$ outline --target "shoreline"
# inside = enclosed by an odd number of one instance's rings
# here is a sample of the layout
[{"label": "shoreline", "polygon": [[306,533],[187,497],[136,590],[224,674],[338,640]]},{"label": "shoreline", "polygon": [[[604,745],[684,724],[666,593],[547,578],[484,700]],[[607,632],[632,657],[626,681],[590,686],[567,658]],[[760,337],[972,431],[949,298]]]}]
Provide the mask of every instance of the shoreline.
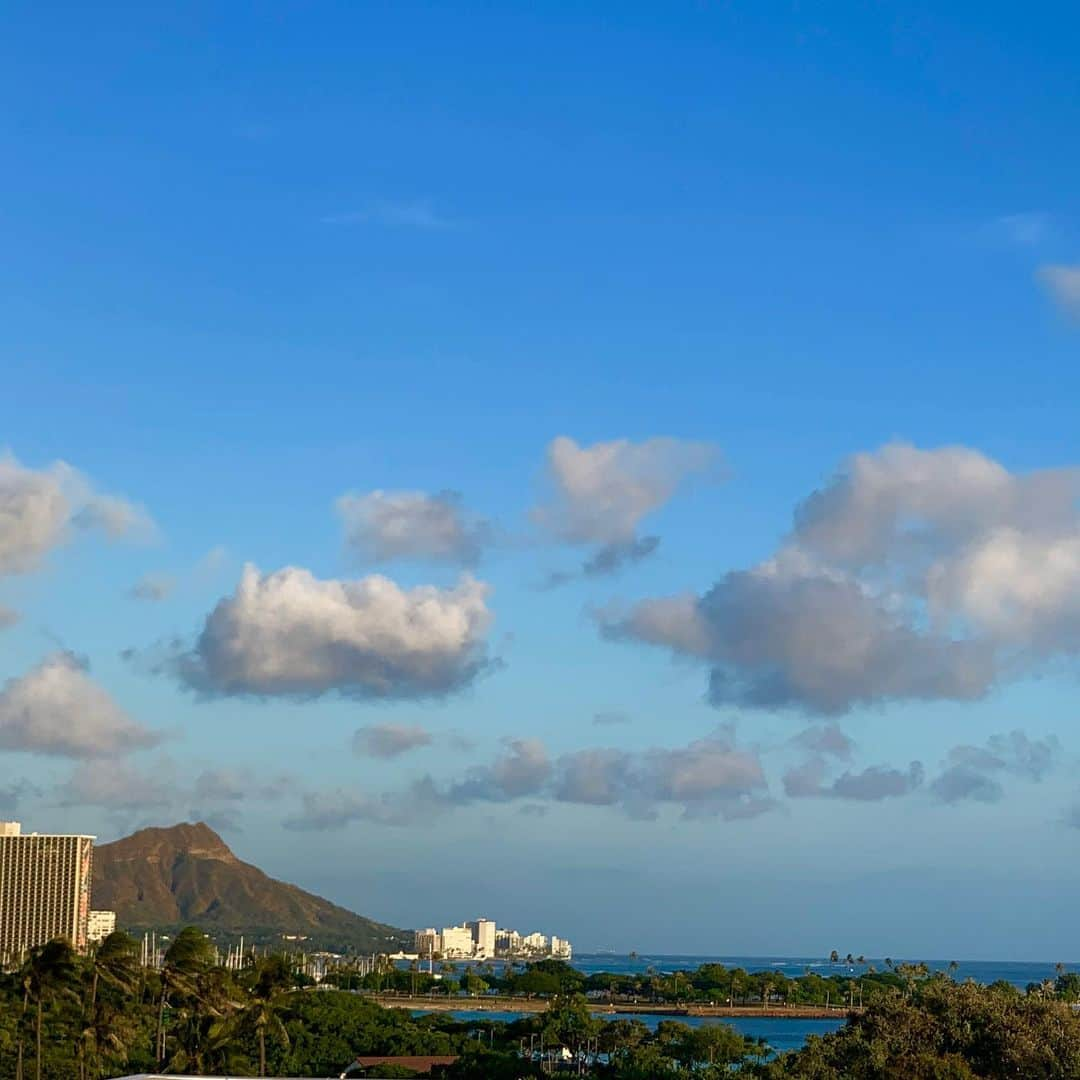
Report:
[{"label": "shoreline", "polygon": [[[739,1006],[687,1004],[677,1006],[673,1005],[640,1003],[589,1003],[590,1011],[598,1017],[645,1015],[680,1017],[709,1017],[789,1019],[843,1019],[850,1014],[861,1012],[859,1007],[838,1006],[830,1007],[797,1005]],[[373,994],[365,996],[384,1007],[435,1012],[505,1012],[535,1014],[547,1011],[551,1002],[546,999],[483,996],[458,998]]]}]

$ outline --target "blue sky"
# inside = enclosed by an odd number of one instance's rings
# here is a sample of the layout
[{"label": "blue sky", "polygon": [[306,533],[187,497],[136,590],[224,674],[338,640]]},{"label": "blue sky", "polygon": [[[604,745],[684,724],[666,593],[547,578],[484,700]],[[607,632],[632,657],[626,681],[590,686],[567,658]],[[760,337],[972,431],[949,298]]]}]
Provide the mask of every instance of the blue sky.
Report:
[{"label": "blue sky", "polygon": [[109,839],[140,825],[206,816],[246,859],[356,909],[402,925],[440,924],[480,913],[608,948],[1074,959],[1076,699],[1080,580],[1075,403],[1080,386],[1080,160],[1072,12],[889,5],[397,4],[15,8],[0,48],[5,167],[0,184],[0,574],[0,810],[40,829],[90,829]]}]

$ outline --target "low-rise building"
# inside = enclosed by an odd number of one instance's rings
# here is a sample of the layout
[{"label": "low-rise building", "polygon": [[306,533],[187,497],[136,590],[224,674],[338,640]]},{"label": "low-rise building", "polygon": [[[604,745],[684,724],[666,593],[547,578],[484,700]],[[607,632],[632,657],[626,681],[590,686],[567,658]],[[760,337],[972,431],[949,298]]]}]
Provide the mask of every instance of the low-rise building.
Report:
[{"label": "low-rise building", "polygon": [[115,911],[97,910],[90,910],[87,922],[87,936],[88,942],[93,943],[101,942],[116,930],[116,915]]},{"label": "low-rise building", "polygon": [[551,939],[550,950],[551,956],[556,959],[567,960],[572,959],[572,948],[571,944],[568,940],[552,935]]}]

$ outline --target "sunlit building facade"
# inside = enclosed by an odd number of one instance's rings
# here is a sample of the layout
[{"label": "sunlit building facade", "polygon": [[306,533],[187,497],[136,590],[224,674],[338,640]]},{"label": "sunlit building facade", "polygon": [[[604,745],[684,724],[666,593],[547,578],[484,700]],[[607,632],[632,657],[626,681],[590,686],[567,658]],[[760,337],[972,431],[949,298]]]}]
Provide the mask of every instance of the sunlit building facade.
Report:
[{"label": "sunlit building facade", "polygon": [[17,822],[0,823],[0,963],[15,963],[29,950],[57,938],[65,938],[79,950],[84,950],[88,942],[94,836],[84,835],[23,834]]}]

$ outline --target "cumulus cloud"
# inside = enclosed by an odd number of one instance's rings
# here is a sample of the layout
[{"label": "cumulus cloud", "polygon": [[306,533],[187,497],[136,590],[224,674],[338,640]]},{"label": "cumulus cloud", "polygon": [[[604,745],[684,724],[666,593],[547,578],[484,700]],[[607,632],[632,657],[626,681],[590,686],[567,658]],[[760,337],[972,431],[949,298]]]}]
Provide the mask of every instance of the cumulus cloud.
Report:
[{"label": "cumulus cloud", "polygon": [[904,796],[916,790],[923,783],[924,771],[921,762],[913,762],[904,770],[883,766],[872,766],[860,771],[847,770],[830,782],[826,782],[827,764],[819,755],[787,771],[783,778],[785,793],[792,798],[835,798],[859,801],[879,801],[887,798]]},{"label": "cumulus cloud", "polygon": [[812,754],[835,757],[842,760],[850,759],[854,746],[853,741],[835,724],[826,724],[808,728],[798,734],[791,740],[793,744]]},{"label": "cumulus cloud", "polygon": [[977,451],[958,446],[925,451],[899,442],[849,458],[830,481],[796,507],[792,532],[777,552],[751,569],[730,571],[704,594],[645,600],[628,610],[609,609],[596,615],[602,632],[612,638],[646,642],[704,661],[711,667],[711,700],[769,707],[789,706],[826,714],[890,700],[977,699],[1003,677],[1036,668],[1055,656],[1080,653],[1080,469],[1069,467],[1016,474]]},{"label": "cumulus cloud", "polygon": [[828,715],[889,698],[924,699],[974,699],[987,692],[995,673],[991,655],[978,644],[918,631],[853,582],[823,577],[786,577],[765,571],[731,572],[701,598],[670,598],[643,602],[626,614],[598,613],[602,634],[613,639],[632,639],[662,646],[711,662],[710,697],[714,703],[778,708],[792,705]]},{"label": "cumulus cloud", "polygon": [[72,520],[79,528],[99,530],[112,539],[133,535],[151,536],[154,531],[153,523],[144,509],[120,497],[108,495],[91,495]]},{"label": "cumulus cloud", "polygon": [[1038,783],[1056,766],[1061,751],[1060,742],[1053,736],[1033,740],[1019,729],[1006,734],[993,735],[982,747],[966,744],[953,747],[947,757],[945,770],[931,783],[931,791],[942,802],[953,803],[969,800],[985,802],[997,802],[1004,796],[1004,787],[999,777],[1012,776]]},{"label": "cumulus cloud", "polygon": [[546,750],[541,742],[535,739],[519,738],[506,741],[506,751],[490,765],[473,767],[467,774],[465,780],[450,787],[447,800],[457,804],[478,801],[504,801],[539,792],[550,777],[552,767]]},{"label": "cumulus cloud", "polygon": [[534,521],[557,537],[571,543],[618,545],[634,540],[637,528],[643,518],[666,504],[690,475],[708,470],[717,457],[711,445],[658,437],[637,443],[624,439],[581,446],[569,437],[559,436],[550,443],[547,453],[548,472],[552,490],[550,500],[532,510]]},{"label": "cumulus cloud", "polygon": [[97,760],[79,764],[65,783],[58,790],[59,804],[66,807],[93,806],[113,811],[126,812],[142,811],[169,806],[176,802],[177,793],[171,768],[162,764],[137,768],[124,761]]},{"label": "cumulus cloud", "polygon": [[1004,797],[1004,789],[1002,784],[991,776],[979,770],[964,765],[954,765],[947,769],[931,783],[931,791],[942,802],[953,803],[969,800],[984,802],[996,802]]},{"label": "cumulus cloud", "polygon": [[54,653],[21,677],[10,679],[0,691],[0,749],[78,758],[112,757],[159,744],[161,736],[134,721],[105,690],[92,680],[80,662],[69,653]]},{"label": "cumulus cloud", "polygon": [[1041,267],[1039,271],[1040,280],[1056,303],[1068,314],[1080,317],[1080,265],[1053,264]]},{"label": "cumulus cloud", "polygon": [[0,574],[22,574],[37,569],[49,552],[65,543],[77,529],[102,531],[109,539],[151,529],[151,524],[145,512],[119,497],[97,494],[79,472],[61,461],[37,470],[23,466],[11,453],[0,454]]},{"label": "cumulus cloud", "polygon": [[149,574],[144,576],[131,587],[130,594],[135,599],[150,602],[162,602],[170,596],[175,586],[175,581],[171,576],[156,574]]},{"label": "cumulus cloud", "polygon": [[205,695],[316,696],[333,691],[361,699],[404,699],[441,696],[466,686],[492,664],[486,656],[485,635],[493,619],[486,603],[489,586],[465,575],[453,589],[422,586],[405,590],[386,577],[375,575],[355,580],[318,580],[306,569],[291,567],[265,574],[248,564],[233,595],[221,600],[207,618],[192,650],[173,658],[169,665],[188,686]]},{"label": "cumulus cloud", "polygon": [[409,725],[390,723],[383,723],[360,728],[353,734],[353,751],[359,756],[382,758],[391,758],[400,756],[412,750],[430,745],[433,741],[432,733],[417,725]]},{"label": "cumulus cloud", "polygon": [[658,748],[634,752],[605,748],[580,750],[552,759],[543,744],[535,739],[508,739],[495,761],[470,768],[460,780],[441,784],[428,775],[401,790],[374,795],[341,789],[304,794],[301,810],[287,821],[288,828],[304,830],[340,829],[352,821],[401,826],[428,822],[459,807],[487,803],[509,803],[527,799],[528,814],[553,802],[613,807],[633,818],[654,818],[662,806],[677,807],[685,819],[721,817],[729,821],[757,816],[775,806],[757,753],[737,745],[732,728],[722,728],[710,736],[677,748]]},{"label": "cumulus cloud", "polygon": [[345,527],[346,545],[364,558],[380,561],[400,559],[428,559],[474,566],[492,538],[492,529],[488,522],[469,513],[462,505],[459,494],[449,492],[431,494],[409,491],[387,492],[378,490],[364,495],[346,494],[337,499],[336,507]]},{"label": "cumulus cloud", "polygon": [[752,751],[736,746],[733,729],[724,727],[711,736],[677,749],[657,748],[637,753],[608,748],[588,749],[564,755],[558,760],[553,793],[558,801],[596,805],[618,805],[633,817],[653,817],[659,804],[679,805],[685,818],[720,816],[729,819],[752,816],[770,809],[774,803],[765,796],[768,786],[759,757]]}]

